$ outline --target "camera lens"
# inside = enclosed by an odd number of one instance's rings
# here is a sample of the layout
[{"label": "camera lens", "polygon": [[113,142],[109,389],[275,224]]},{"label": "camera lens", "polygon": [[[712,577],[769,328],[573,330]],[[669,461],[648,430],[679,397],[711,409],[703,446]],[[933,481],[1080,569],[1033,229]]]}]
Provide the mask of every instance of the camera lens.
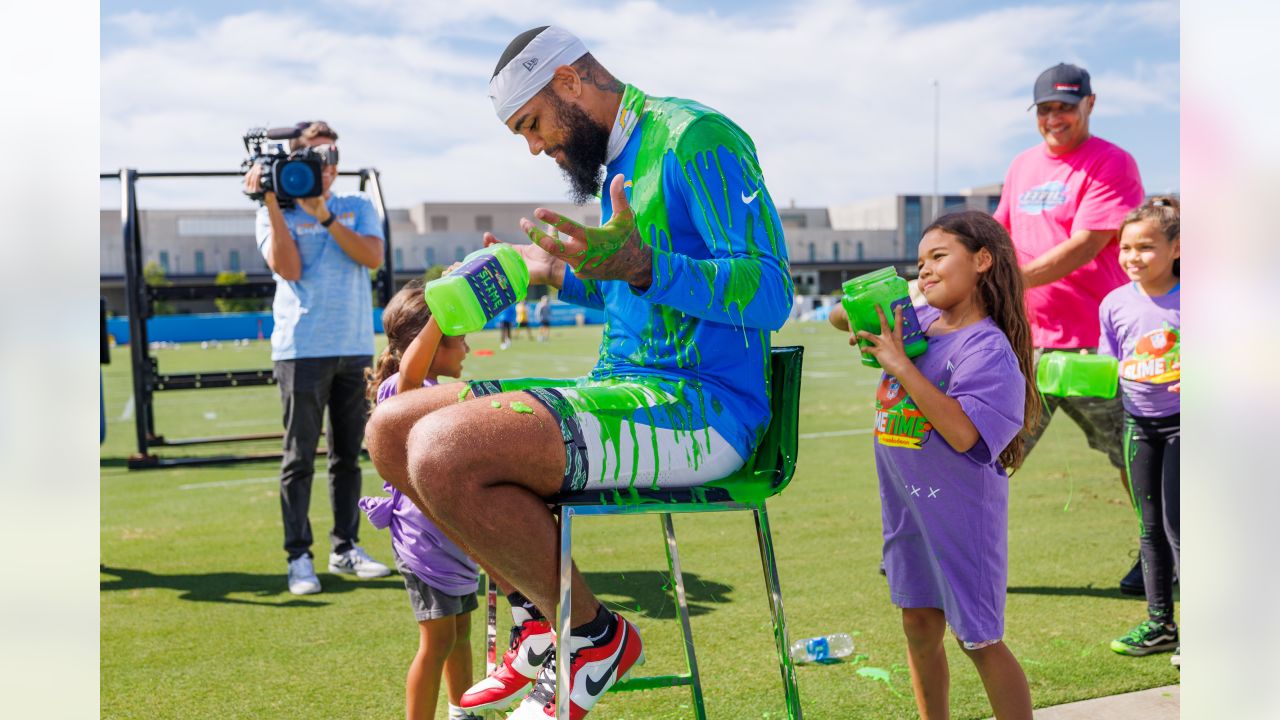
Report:
[{"label": "camera lens", "polygon": [[313,194],[318,180],[311,166],[305,162],[293,161],[284,161],[279,170],[279,185],[278,192],[284,195],[294,197],[305,197]]}]

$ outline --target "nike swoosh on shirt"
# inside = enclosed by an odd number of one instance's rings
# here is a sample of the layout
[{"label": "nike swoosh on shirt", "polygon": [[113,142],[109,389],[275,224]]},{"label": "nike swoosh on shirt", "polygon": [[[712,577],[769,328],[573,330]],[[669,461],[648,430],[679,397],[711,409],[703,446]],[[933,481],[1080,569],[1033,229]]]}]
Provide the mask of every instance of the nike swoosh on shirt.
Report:
[{"label": "nike swoosh on shirt", "polygon": [[589,676],[585,679],[585,687],[588,693],[592,696],[597,696],[601,694],[608,682],[608,680],[615,672],[619,665],[627,639],[625,634],[627,630],[624,622],[620,624],[619,631],[624,633],[619,643],[618,650],[611,665],[605,672],[597,678],[593,678]]},{"label": "nike swoosh on shirt", "polygon": [[749,196],[744,193],[741,194],[741,198],[744,204],[751,204],[758,195],[761,190],[758,189]]},{"label": "nike swoosh on shirt", "polygon": [[534,667],[541,667],[553,651],[554,644],[550,644],[541,654],[534,653],[532,646],[526,649],[527,654],[526,658],[528,663]]}]

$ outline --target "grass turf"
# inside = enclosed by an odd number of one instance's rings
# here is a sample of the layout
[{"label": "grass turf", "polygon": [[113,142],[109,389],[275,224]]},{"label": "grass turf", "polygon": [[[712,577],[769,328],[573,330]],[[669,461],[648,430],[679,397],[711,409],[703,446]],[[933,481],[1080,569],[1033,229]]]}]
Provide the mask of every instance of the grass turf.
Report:
[{"label": "grass turf", "polygon": [[[324,593],[298,598],[286,592],[275,462],[143,471],[126,471],[123,461],[135,447],[127,348],[117,348],[104,371],[108,429],[101,466],[101,713],[104,718],[360,718],[402,716],[404,671],[417,646],[417,633],[399,577],[363,581],[321,572]],[[775,344],[806,344],[799,468],[791,487],[769,504],[791,639],[844,631],[855,635],[855,661],[797,669],[807,718],[898,718],[915,716],[898,613],[891,605],[878,567],[880,544],[879,502],[869,434],[876,372],[859,366],[843,337],[823,326],[793,322],[776,335]],[[1011,485],[1010,570],[1006,641],[1025,667],[1036,707],[1171,684],[1179,677],[1165,654],[1133,659],[1113,654],[1106,645],[1144,617],[1143,600],[1121,596],[1115,588],[1136,550],[1136,523],[1115,473],[1069,420],[1059,418]],[[785,718],[752,518],[746,512],[675,517],[708,713],[711,718]],[[591,519],[575,524],[576,558],[603,601],[634,619],[645,638],[650,671],[678,671],[682,656],[657,517]],[[276,387],[157,393],[156,429],[171,438],[279,431],[280,406]],[[598,348],[599,328],[555,328],[551,344],[517,340],[509,350],[498,351],[496,332],[472,335],[467,378],[577,374],[590,369]],[[268,345],[201,347],[197,344],[156,351],[161,372],[270,367]],[[590,716],[602,720],[690,717],[688,691],[669,689],[610,695]],[[949,643],[954,718],[985,718],[991,712],[976,672],[960,651]],[[311,510],[318,570],[324,571],[329,512],[321,459]],[[275,442],[159,449],[162,456],[276,450]],[[380,561],[391,562],[389,535],[363,523],[361,542]],[[473,637],[477,678],[482,670],[482,612],[475,615]],[[378,494],[380,483],[366,462],[365,493]],[[887,682],[858,670],[886,670]]]}]

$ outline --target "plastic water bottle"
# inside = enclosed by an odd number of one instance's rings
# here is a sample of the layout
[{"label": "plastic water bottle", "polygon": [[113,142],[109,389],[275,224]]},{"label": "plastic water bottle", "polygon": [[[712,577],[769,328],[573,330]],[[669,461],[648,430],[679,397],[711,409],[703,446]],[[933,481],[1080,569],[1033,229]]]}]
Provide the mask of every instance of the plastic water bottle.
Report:
[{"label": "plastic water bottle", "polygon": [[[842,284],[843,295],[841,302],[847,313],[852,331],[862,330],[877,334],[882,330],[876,308],[880,307],[890,328],[894,325],[894,308],[902,307],[902,334],[906,355],[913,358],[925,352],[928,344],[911,301],[907,283],[891,266],[848,280]],[[880,367],[875,358],[865,350],[870,346],[869,341],[858,339],[862,364],[871,367]]]},{"label": "plastic water bottle", "polygon": [[854,645],[852,637],[843,632],[820,637],[804,639],[793,642],[790,648],[791,659],[797,663],[808,663],[847,657],[853,653]]},{"label": "plastic water bottle", "polygon": [[1094,397],[1111,399],[1116,396],[1119,376],[1118,361],[1112,356],[1063,351],[1044,353],[1041,357],[1036,372],[1036,384],[1043,394],[1064,397]]},{"label": "plastic water bottle", "polygon": [[448,274],[426,284],[424,290],[425,300],[443,333],[452,336],[476,332],[503,310],[526,297],[529,278],[528,269],[518,251],[506,244],[497,244],[471,253],[464,258],[461,265]]}]

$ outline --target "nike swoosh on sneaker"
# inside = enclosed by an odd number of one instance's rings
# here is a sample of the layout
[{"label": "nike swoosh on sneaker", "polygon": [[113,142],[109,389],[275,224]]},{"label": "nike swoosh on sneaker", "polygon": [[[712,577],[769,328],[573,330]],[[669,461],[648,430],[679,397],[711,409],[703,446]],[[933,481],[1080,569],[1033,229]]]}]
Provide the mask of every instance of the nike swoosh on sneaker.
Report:
[{"label": "nike swoosh on sneaker", "polygon": [[535,653],[532,647],[526,648],[526,659],[529,664],[534,667],[541,667],[546,661],[553,651],[554,645],[550,643],[542,653]]},{"label": "nike swoosh on sneaker", "polygon": [[748,204],[752,203],[759,193],[759,189],[758,189],[748,197],[745,193],[741,193],[741,199],[744,204]]},{"label": "nike swoosh on sneaker", "polygon": [[628,639],[625,634],[627,631],[625,620],[620,623],[619,631],[624,633],[618,644],[618,650],[609,668],[601,675],[597,678],[593,678],[588,675],[585,679],[585,688],[590,696],[596,696],[600,695],[607,684],[610,676],[614,674],[618,667]]}]

